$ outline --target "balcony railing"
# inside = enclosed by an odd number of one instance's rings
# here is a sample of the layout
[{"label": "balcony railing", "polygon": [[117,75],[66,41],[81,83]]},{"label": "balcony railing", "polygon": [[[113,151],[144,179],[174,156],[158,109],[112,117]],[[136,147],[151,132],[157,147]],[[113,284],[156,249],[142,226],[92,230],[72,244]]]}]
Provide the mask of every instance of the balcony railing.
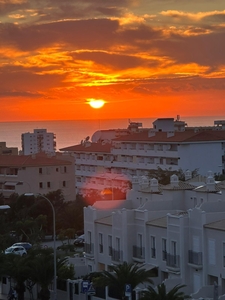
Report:
[{"label": "balcony railing", "polygon": [[175,268],[179,268],[180,266],[180,259],[179,255],[174,255],[167,253],[167,258],[166,263],[168,267]]},{"label": "balcony railing", "polygon": [[156,258],[156,248],[151,248],[151,258]]},{"label": "balcony railing", "polygon": [[133,247],[133,257],[139,259],[144,259],[145,257],[145,248],[143,247],[139,247],[135,245]]},{"label": "balcony railing", "polygon": [[195,252],[191,250],[189,250],[188,253],[188,262],[191,264],[199,266],[202,265],[202,252]]},{"label": "balcony railing", "polygon": [[119,262],[123,260],[123,252],[120,250],[118,250],[112,249],[112,260],[115,261]]},{"label": "balcony railing", "polygon": [[103,244],[99,244],[99,253],[103,253]]},{"label": "balcony railing", "polygon": [[112,256],[113,251],[112,246],[109,246],[108,249],[108,255],[111,256]]},{"label": "balcony railing", "polygon": [[165,261],[167,260],[167,251],[163,250],[162,253],[162,260]]},{"label": "balcony railing", "polygon": [[85,243],[84,246],[84,250],[86,254],[93,255],[94,253],[94,244],[92,243]]}]

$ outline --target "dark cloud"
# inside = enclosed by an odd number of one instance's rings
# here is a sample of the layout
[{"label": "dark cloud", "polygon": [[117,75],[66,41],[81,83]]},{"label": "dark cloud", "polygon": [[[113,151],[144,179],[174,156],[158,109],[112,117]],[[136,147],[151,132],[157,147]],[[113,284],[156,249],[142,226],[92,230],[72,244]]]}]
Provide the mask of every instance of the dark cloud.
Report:
[{"label": "dark cloud", "polygon": [[133,92],[143,94],[156,94],[175,93],[173,92],[180,93],[194,92],[201,91],[209,90],[225,91],[225,78],[201,78],[197,76],[192,77],[180,78],[173,78],[152,80],[152,79],[140,81],[138,85],[134,84]]},{"label": "dark cloud", "polygon": [[10,1],[5,0],[7,1],[0,1],[0,16],[4,16],[11,13],[16,11],[25,9],[30,7],[29,3],[25,2],[17,3],[19,2],[15,3]]},{"label": "dark cloud", "polygon": [[27,91],[29,86],[29,90],[32,95],[34,91],[36,94],[38,90],[43,90],[58,86],[66,85],[62,82],[66,75],[50,74],[38,74],[34,72],[34,69],[27,69],[22,67],[13,66],[9,67],[2,67],[0,70],[0,91],[3,93],[11,91],[13,92],[18,91]]},{"label": "dark cloud", "polygon": [[[82,60],[93,61],[97,64],[101,65],[105,67],[110,67],[111,69],[118,70],[140,67],[146,65],[146,60],[145,60],[141,58],[130,55],[117,54],[113,54],[102,52],[96,51],[98,52],[83,52],[73,55],[75,59]],[[156,66],[157,62],[156,62],[152,62],[152,65]]]},{"label": "dark cloud", "polygon": [[37,93],[32,93],[28,91],[24,91],[8,90],[0,90],[0,98],[13,97],[20,97],[35,98],[39,97],[43,94]]},{"label": "dark cloud", "polygon": [[12,24],[0,24],[0,40],[2,41],[2,45],[5,44],[13,45],[19,49],[26,51],[32,51],[59,43],[72,45],[76,49],[86,47],[92,49],[99,49],[109,47],[114,40],[113,35],[119,26],[118,21],[113,21],[105,19],[94,19],[92,20],[68,21],[51,23],[38,25],[26,26],[20,26]]},{"label": "dark cloud", "polygon": [[216,32],[214,33],[190,36],[184,36],[174,35],[167,39],[159,41],[155,41],[155,45],[159,48],[162,54],[170,57],[176,61],[176,63],[180,63],[184,64],[191,63],[196,63],[203,66],[209,66],[211,69],[225,63],[225,55],[224,57],[225,49],[225,28],[224,31]]}]

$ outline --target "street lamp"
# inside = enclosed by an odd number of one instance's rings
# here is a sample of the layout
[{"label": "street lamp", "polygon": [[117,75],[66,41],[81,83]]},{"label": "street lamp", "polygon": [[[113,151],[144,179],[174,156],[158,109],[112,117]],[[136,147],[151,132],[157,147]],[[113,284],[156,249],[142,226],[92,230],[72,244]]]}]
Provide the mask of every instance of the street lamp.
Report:
[{"label": "street lamp", "polygon": [[55,210],[53,205],[49,199],[43,195],[39,193],[38,194],[32,193],[26,193],[23,195],[28,196],[36,196],[36,195],[41,197],[47,201],[51,207],[52,208],[53,220],[53,241],[54,259],[54,295],[53,299],[56,300],[57,294],[57,275],[56,258],[56,242],[55,221]]}]

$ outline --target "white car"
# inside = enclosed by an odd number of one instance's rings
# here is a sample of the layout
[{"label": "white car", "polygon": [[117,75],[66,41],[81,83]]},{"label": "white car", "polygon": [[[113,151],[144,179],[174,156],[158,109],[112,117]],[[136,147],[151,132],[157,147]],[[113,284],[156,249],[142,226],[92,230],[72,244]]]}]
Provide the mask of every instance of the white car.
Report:
[{"label": "white car", "polygon": [[10,247],[5,250],[5,254],[14,254],[18,255],[23,256],[27,254],[27,252],[23,246],[12,246]]}]

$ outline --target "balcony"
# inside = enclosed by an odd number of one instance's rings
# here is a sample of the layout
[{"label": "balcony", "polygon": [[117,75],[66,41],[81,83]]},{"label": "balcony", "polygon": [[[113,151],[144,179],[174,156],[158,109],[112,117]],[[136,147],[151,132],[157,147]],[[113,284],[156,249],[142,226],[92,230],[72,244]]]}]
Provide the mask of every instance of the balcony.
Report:
[{"label": "balcony", "polygon": [[112,256],[113,252],[113,250],[112,246],[109,246],[108,249],[108,255],[111,256]]},{"label": "balcony", "polygon": [[156,258],[156,248],[152,247],[154,248],[151,248],[151,258]]},{"label": "balcony", "polygon": [[167,260],[167,251],[163,250],[162,253],[162,260],[165,261]]},{"label": "balcony", "polygon": [[166,265],[168,270],[172,272],[176,272],[176,273],[180,271],[180,259],[179,255],[174,255],[167,253]]},{"label": "balcony", "polygon": [[112,249],[112,261],[118,262],[122,262],[123,258],[123,252],[120,250],[118,250]]},{"label": "balcony", "polygon": [[191,250],[189,250],[188,253],[188,264],[196,269],[201,269],[202,267],[202,252],[195,252]]},{"label": "balcony", "polygon": [[145,258],[145,248],[143,247],[139,247],[135,245],[133,247],[133,260],[137,262],[144,262]]},{"label": "balcony", "polygon": [[84,246],[84,251],[86,255],[86,257],[93,257],[94,255],[94,244],[92,243],[85,243]]}]

